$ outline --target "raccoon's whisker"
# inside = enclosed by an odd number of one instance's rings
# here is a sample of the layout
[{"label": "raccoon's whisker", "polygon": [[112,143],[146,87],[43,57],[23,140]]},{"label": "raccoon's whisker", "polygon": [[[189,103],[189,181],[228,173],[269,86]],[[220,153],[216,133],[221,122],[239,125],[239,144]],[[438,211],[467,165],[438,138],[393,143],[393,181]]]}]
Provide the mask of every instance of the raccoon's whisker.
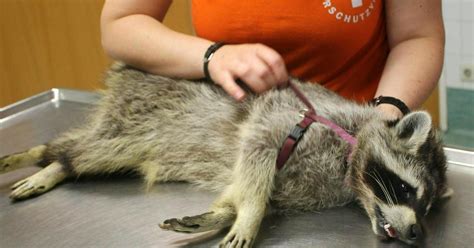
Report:
[{"label": "raccoon's whisker", "polygon": [[396,195],[392,182],[391,184],[391,180],[389,180],[390,186],[391,186],[391,190],[393,194],[393,195],[395,198],[396,203],[399,204],[397,195]]},{"label": "raccoon's whisker", "polygon": [[[348,185],[350,188],[354,190],[354,192],[358,192],[358,194],[365,194],[365,191],[360,187],[358,187],[354,185]],[[374,196],[378,201],[382,202],[382,198],[381,200],[378,196],[374,195]],[[352,175],[351,177],[350,175],[350,178],[357,179],[357,177]],[[368,174],[367,172],[363,172],[363,173]]]},{"label": "raccoon's whisker", "polygon": [[[364,173],[368,175],[373,179],[375,180],[382,190],[382,193],[383,191],[386,198],[387,196],[387,195],[384,191],[383,187],[380,183],[379,179],[377,178],[373,175],[369,173],[365,172]],[[384,202],[381,198],[374,194],[375,198],[379,200],[380,202]]]},{"label": "raccoon's whisker", "polygon": [[378,171],[376,170],[374,171],[380,180],[383,184],[383,189],[385,194],[385,191],[387,196],[388,194],[388,197],[386,196],[389,200],[389,202],[391,205],[395,205],[391,195],[390,194],[389,190],[388,192],[388,188],[385,183],[385,182],[382,178]]},{"label": "raccoon's whisker", "polygon": [[383,181],[381,183],[378,179],[377,182],[380,186],[384,194],[387,199],[387,200],[390,205],[394,205],[393,199],[392,198],[385,185]]},{"label": "raccoon's whisker", "polygon": [[391,203],[393,203],[392,199],[388,193],[387,188],[384,186],[386,185],[381,183],[383,182],[381,178],[375,174],[369,173],[371,174],[367,174],[370,176],[374,179],[382,190],[383,194],[384,194],[386,199],[387,199],[388,203],[394,205]]},{"label": "raccoon's whisker", "polygon": [[[383,183],[382,185],[381,178],[379,181],[379,177],[375,174],[364,172],[364,173],[368,175],[374,179],[382,190],[383,193],[387,200],[389,204],[394,205],[393,202],[392,198],[391,198],[389,193],[388,192],[388,191],[384,185]],[[379,200],[381,200],[380,197]]]}]

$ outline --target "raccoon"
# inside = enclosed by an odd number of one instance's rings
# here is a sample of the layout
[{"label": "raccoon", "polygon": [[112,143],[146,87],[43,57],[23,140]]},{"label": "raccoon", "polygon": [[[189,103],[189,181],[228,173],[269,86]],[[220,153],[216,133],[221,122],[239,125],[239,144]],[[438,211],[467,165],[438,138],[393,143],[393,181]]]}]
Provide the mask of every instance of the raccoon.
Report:
[{"label": "raccoon", "polygon": [[47,144],[36,147],[26,152],[12,155],[0,159],[0,170],[7,171],[35,163],[46,168],[13,185],[10,197],[15,201],[44,193],[63,180],[88,175],[107,174],[122,171],[134,171],[142,175],[148,189],[158,182],[184,181],[220,193],[208,212],[194,216],[167,219],[158,225],[163,229],[186,233],[194,233],[230,227],[230,231],[221,242],[220,246],[251,247],[258,232],[260,224],[265,215],[276,212],[313,211],[344,205],[356,201],[366,210],[375,234],[385,239],[398,239],[409,244],[418,244],[424,237],[421,220],[436,202],[449,196],[453,191],[446,184],[446,161],[442,145],[428,113],[421,111],[413,112],[398,120],[387,120],[372,106],[346,100],[321,86],[291,79],[307,96],[319,115],[332,121],[358,138],[350,160],[346,155],[350,145],[342,139],[328,126],[317,122],[310,126],[282,169],[278,170],[275,165],[281,146],[291,129],[300,121],[299,112],[305,107],[290,89],[275,89],[261,95],[249,94],[243,102],[235,102],[220,88],[212,83],[174,79],[154,75],[117,63],[109,70],[106,79],[107,89],[102,92],[103,97],[88,121],[82,126],[65,133]]}]

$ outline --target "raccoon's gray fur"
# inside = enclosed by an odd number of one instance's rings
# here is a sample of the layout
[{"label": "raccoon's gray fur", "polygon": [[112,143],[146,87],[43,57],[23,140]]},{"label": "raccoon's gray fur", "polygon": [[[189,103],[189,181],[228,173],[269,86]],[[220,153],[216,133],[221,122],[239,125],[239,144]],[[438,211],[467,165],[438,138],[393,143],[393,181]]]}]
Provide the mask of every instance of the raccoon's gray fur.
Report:
[{"label": "raccoon's gray fur", "polygon": [[305,107],[290,89],[272,90],[260,96],[250,94],[241,104],[228,97],[222,89],[209,83],[178,80],[152,75],[117,63],[108,73],[106,81],[108,88],[89,122],[82,127],[68,132],[48,144],[34,148],[28,152],[5,157],[0,162],[0,168],[8,166],[12,168],[34,162],[48,166],[36,174],[15,184],[11,195],[12,199],[21,199],[45,192],[66,178],[89,174],[110,173],[123,170],[133,170],[142,173],[149,188],[154,182],[186,181],[208,189],[222,192],[208,213],[180,219],[175,218],[164,221],[160,226],[165,229],[181,232],[199,232],[233,226],[221,244],[233,247],[248,247],[252,245],[262,219],[270,206],[281,211],[300,210],[313,211],[359,201],[366,211],[376,234],[385,237],[391,236],[413,245],[423,237],[420,220],[434,202],[450,192],[446,185],[446,163],[441,144],[431,124],[431,117],[425,112],[414,112],[397,121],[387,121],[375,108],[346,100],[316,84],[305,84],[292,79],[308,97],[319,114],[335,122],[358,139],[352,161],[347,161],[348,144],[322,123],[312,124],[282,170],[278,171],[275,165],[277,154],[288,133],[300,120],[299,111]]}]

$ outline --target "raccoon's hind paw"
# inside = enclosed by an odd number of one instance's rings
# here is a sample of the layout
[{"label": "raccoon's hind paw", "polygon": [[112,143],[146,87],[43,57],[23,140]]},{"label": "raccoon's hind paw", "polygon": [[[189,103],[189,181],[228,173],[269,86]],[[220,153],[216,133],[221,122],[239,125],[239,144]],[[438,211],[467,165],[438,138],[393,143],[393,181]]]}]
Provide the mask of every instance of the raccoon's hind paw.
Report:
[{"label": "raccoon's hind paw", "polygon": [[42,170],[31,176],[16,183],[11,187],[12,191],[9,197],[13,200],[21,200],[29,197],[34,195],[38,195],[43,193],[51,189],[58,183],[62,181],[67,177],[67,173],[62,170],[62,166],[56,162],[50,165]]},{"label": "raccoon's hind paw", "polygon": [[10,197],[13,200],[21,200],[29,197],[33,195],[39,194],[44,192],[46,188],[44,185],[35,185],[34,183],[30,183],[30,182],[27,178],[16,183],[12,188],[13,191],[11,192]]},{"label": "raccoon's hind paw", "polygon": [[166,230],[170,230],[178,232],[189,233],[201,232],[214,229],[215,228],[211,228],[209,220],[212,219],[213,212],[209,212],[203,214],[190,217],[186,216],[180,219],[176,218],[169,219],[165,220],[162,224],[159,224],[160,228]]},{"label": "raccoon's hind paw", "polygon": [[41,145],[30,149],[26,152],[19,153],[10,155],[0,158],[0,174],[1,174],[24,167],[36,165],[36,164],[41,158],[46,149],[46,145]]},{"label": "raccoon's hind paw", "polygon": [[9,160],[9,156],[5,156],[5,157],[0,158],[0,173],[6,173],[9,169],[11,166],[11,162]]},{"label": "raccoon's hind paw", "polygon": [[13,200],[21,200],[30,197],[30,196],[42,194],[52,188],[55,184],[51,181],[45,178],[38,177],[36,174],[28,178],[22,180],[16,183],[11,187],[12,191],[9,197]]},{"label": "raccoon's hind paw", "polygon": [[163,222],[164,223],[159,224],[160,228],[165,230],[169,230],[177,232],[186,233],[193,233],[198,231],[196,231],[200,226],[197,224],[186,225],[181,219],[173,218],[172,219],[168,219]]},{"label": "raccoon's hind paw", "polygon": [[13,155],[7,156],[0,158],[0,174],[6,173],[13,170],[21,168],[26,166],[29,160],[29,155],[25,154],[17,154]]},{"label": "raccoon's hind paw", "polygon": [[159,224],[160,228],[173,231],[185,233],[194,233],[207,231],[212,230],[220,229],[231,225],[236,216],[230,212],[223,212],[218,214],[214,212],[208,212],[206,213],[189,217],[187,216],[180,219],[174,218],[166,220],[161,224]]}]

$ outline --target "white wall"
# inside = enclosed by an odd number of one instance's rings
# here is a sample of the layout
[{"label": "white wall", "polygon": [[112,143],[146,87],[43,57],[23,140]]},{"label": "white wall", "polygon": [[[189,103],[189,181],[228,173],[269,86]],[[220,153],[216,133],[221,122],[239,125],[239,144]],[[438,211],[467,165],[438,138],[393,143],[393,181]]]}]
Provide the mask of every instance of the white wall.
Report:
[{"label": "white wall", "polygon": [[447,87],[469,90],[474,90],[474,82],[463,82],[461,79],[461,65],[474,65],[474,0],[442,0],[443,8],[443,15],[446,33],[446,37],[445,58],[443,71],[440,79],[439,90],[440,128],[446,132],[448,126],[447,99],[446,97]]},{"label": "white wall", "polygon": [[443,6],[443,13],[446,32],[446,40],[445,61],[441,83],[449,87],[474,90],[474,82],[461,82],[461,65],[474,65],[474,0],[442,0]]}]

